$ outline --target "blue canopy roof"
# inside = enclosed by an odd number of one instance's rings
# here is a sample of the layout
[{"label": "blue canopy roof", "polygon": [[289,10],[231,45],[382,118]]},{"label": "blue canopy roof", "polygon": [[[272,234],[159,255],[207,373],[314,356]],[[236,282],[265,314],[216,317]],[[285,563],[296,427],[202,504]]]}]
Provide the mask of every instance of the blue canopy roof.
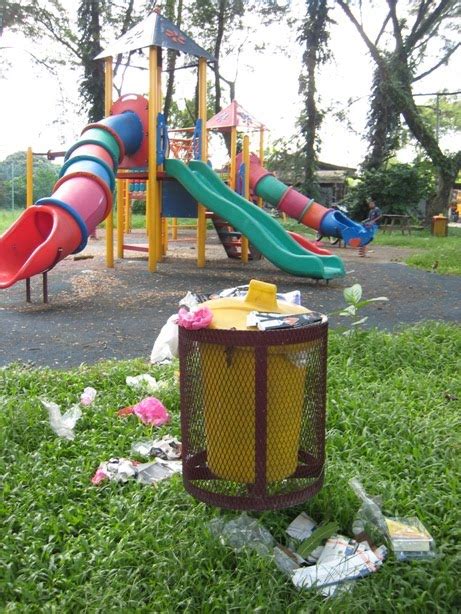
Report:
[{"label": "blue canopy roof", "polygon": [[146,47],[157,46],[164,48],[174,49],[185,54],[206,59],[210,61],[215,61],[214,57],[198,45],[169,20],[156,12],[152,12],[148,17],[141,21],[94,58],[95,59],[101,59],[109,57],[113,57],[121,53],[138,50]]}]

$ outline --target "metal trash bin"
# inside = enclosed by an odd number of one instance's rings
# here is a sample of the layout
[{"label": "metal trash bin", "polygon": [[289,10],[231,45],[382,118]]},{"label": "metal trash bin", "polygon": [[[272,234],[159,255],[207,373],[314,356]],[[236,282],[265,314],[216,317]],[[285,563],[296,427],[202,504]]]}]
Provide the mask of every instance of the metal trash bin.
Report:
[{"label": "metal trash bin", "polygon": [[444,237],[448,235],[448,218],[442,215],[432,216],[431,233],[433,236]]},{"label": "metal trash bin", "polygon": [[303,502],[317,492],[323,484],[325,429],[326,369],[328,323],[324,315],[320,322],[305,326],[262,331],[246,329],[246,315],[253,310],[290,314],[308,313],[306,309],[276,300],[276,286],[252,280],[246,299],[220,299],[207,303],[214,315],[213,328],[195,330],[179,329],[181,420],[183,451],[183,477],[186,490],[202,502],[233,509],[260,510],[288,507]]}]

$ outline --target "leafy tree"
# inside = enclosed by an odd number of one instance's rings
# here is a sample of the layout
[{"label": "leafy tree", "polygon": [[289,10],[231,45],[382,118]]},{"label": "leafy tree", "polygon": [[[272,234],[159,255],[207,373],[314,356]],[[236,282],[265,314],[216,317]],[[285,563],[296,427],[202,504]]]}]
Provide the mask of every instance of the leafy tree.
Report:
[{"label": "leafy tree", "polygon": [[[164,100],[163,113],[167,124],[168,122],[173,100],[175,77],[176,62],[178,55],[178,51],[171,49],[167,49],[167,65],[166,70],[168,77]],[[165,8],[165,16],[176,24],[180,28],[182,27],[183,7],[183,1],[167,0]]]},{"label": "leafy tree", "polygon": [[88,106],[88,118],[90,122],[95,122],[104,116],[104,66],[101,61],[97,62],[92,59],[101,52],[101,24],[100,3],[96,0],[82,0],[79,5],[78,12],[78,27],[81,34],[79,44],[80,57],[84,71],[84,76],[80,83],[80,91],[82,98]]},{"label": "leafy tree", "polygon": [[[452,35],[461,14],[460,6],[458,0],[414,0],[410,3],[411,13],[403,18],[397,14],[397,0],[386,0],[388,12],[379,34],[374,42],[352,10],[350,4],[345,0],[338,0],[339,5],[355,27],[367,47],[376,67],[382,87],[380,91],[383,95],[381,105],[391,104],[395,106],[395,112],[402,115],[412,135],[430,158],[437,172],[437,192],[429,203],[426,214],[429,218],[438,212],[447,208],[453,183],[461,166],[461,151],[451,154],[446,154],[441,150],[435,134],[422,115],[416,104],[412,88],[415,82],[422,79],[448,61],[460,46],[459,38]],[[429,45],[439,43],[439,55],[435,64],[427,69],[422,68],[422,61],[428,54]],[[393,44],[392,49],[385,45],[390,36]],[[416,73],[421,66],[422,73]],[[395,119],[388,125],[393,126]]]},{"label": "leafy tree", "polygon": [[[224,77],[221,68],[221,61],[224,56],[232,55],[235,59],[234,65],[238,67],[238,58],[243,45],[248,46],[251,39],[252,26],[246,25],[245,19],[246,15],[257,15],[259,19],[259,26],[266,26],[286,14],[290,5],[289,1],[266,0],[262,2],[258,0],[192,0],[190,7],[190,28],[197,41],[213,55],[216,61],[213,65],[214,85],[214,113],[218,113],[223,106],[223,96],[222,81],[228,88],[230,102],[235,98],[236,71],[233,78]],[[230,134],[224,134],[227,147],[230,151]],[[261,50],[265,45],[255,45],[255,51]]]},{"label": "leafy tree", "polygon": [[[3,161],[0,161],[0,207],[7,208],[16,207],[20,208],[25,206],[26,200],[26,154],[22,150],[6,157]],[[34,156],[33,161],[33,190],[34,200],[47,196],[52,192],[52,189],[58,178],[59,170],[59,166],[52,163],[44,157],[38,156]]]},{"label": "leafy tree", "polygon": [[[81,0],[75,3],[75,12],[70,12],[57,0],[23,0],[17,3],[6,0],[3,12],[3,27],[23,34],[29,41],[41,41],[39,50],[31,54],[34,60],[49,71],[55,78],[59,78],[60,69],[72,67],[83,69],[83,78],[80,89],[84,102],[87,106],[90,121],[101,118],[103,114],[103,63],[92,60],[106,43],[106,38],[113,38],[121,36],[140,18],[152,10],[156,3],[152,0],[144,0],[136,12],[134,8],[134,0],[129,0],[125,5],[112,0]],[[120,80],[123,81],[122,56],[118,56],[114,64],[114,75],[120,74]],[[121,90],[115,81],[114,88]]]},{"label": "leafy tree", "polygon": [[427,199],[434,191],[434,175],[430,168],[424,163],[416,165],[397,163],[391,163],[387,167],[365,170],[356,183],[350,188],[346,197],[346,203],[351,214],[356,219],[361,220],[366,218],[368,214],[367,202],[370,198],[374,200],[384,213],[405,214],[410,214],[416,217],[418,213],[418,206],[421,201]]},{"label": "leafy tree", "polygon": [[305,140],[303,148],[305,155],[304,182],[304,192],[317,199],[320,193],[315,173],[318,153],[320,142],[318,136],[323,117],[317,103],[316,73],[321,65],[327,62],[331,57],[331,53],[328,47],[329,37],[328,26],[331,22],[329,15],[328,0],[306,0],[306,16],[300,30],[298,41],[304,44],[305,48],[303,55],[303,71],[299,79],[300,91],[304,98],[305,108],[299,121],[300,127]]}]

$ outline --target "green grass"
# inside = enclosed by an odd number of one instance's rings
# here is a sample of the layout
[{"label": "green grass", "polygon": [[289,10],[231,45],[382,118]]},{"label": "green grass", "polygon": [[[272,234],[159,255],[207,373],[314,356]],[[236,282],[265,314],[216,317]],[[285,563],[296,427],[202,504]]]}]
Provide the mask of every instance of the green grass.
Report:
[{"label": "green grass", "polygon": [[[185,493],[179,476],[154,488],[131,483],[91,486],[90,479],[100,462],[118,454],[128,456],[132,442],[151,433],[134,418],[117,419],[115,411],[140,399],[125,383],[125,376],[148,371],[171,382],[161,397],[174,419],[157,433],[179,434],[179,396],[172,367],[147,367],[144,361],[110,362],[61,372],[15,364],[0,370],[1,412],[0,417],[2,496],[0,504],[2,532],[0,564],[0,610],[24,612],[335,612],[455,612],[459,606],[460,527],[459,522],[461,437],[459,419],[461,388],[459,362],[461,335],[459,327],[431,323],[394,334],[360,331],[350,339],[333,332],[330,336],[326,484],[317,496],[306,504],[292,509],[258,515],[279,541],[284,539],[283,528],[303,509],[319,521],[335,520],[347,535],[359,504],[346,482],[357,474],[370,494],[382,496],[384,509],[389,515],[417,515],[435,537],[439,557],[429,562],[399,563],[390,557],[379,572],[354,584],[353,591],[328,602],[311,590],[297,591],[269,560],[248,551],[236,553],[208,535],[207,524],[220,511],[198,502]],[[47,398],[69,408],[87,384],[99,390],[95,408],[85,409],[72,442],[59,439],[50,429],[40,398]]]},{"label": "green grass", "polygon": [[461,245],[461,228],[449,227],[447,237],[433,237],[428,230],[420,231],[415,231],[411,236],[394,233],[384,233],[379,232],[374,242],[378,245],[412,248],[418,250],[417,253],[410,255],[405,261],[407,265],[426,270],[432,270],[436,262],[437,264],[437,272],[441,274],[461,274],[461,261],[460,257]]}]

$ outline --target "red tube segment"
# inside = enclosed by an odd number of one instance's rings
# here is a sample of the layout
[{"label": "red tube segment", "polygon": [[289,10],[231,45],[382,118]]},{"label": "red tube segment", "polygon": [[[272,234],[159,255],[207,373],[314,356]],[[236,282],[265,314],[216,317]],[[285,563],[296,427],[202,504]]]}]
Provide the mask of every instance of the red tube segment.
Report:
[{"label": "red tube segment", "polygon": [[324,216],[329,210],[325,207],[317,203],[312,199],[310,199],[293,188],[291,186],[285,193],[278,205],[278,209],[299,222],[312,228],[318,229]]},{"label": "red tube segment", "polygon": [[66,203],[78,213],[86,225],[89,234],[94,231],[98,224],[103,221],[109,212],[112,206],[112,195],[106,183],[94,174],[79,173],[74,175],[66,175],[59,180],[56,184],[53,191],[53,197]]},{"label": "red tube segment", "polygon": [[70,213],[63,209],[52,206],[44,205],[37,207],[31,207],[25,210],[22,214],[0,239],[0,289],[7,288],[18,281],[46,271],[77,249],[81,241],[81,232],[77,223]]}]

